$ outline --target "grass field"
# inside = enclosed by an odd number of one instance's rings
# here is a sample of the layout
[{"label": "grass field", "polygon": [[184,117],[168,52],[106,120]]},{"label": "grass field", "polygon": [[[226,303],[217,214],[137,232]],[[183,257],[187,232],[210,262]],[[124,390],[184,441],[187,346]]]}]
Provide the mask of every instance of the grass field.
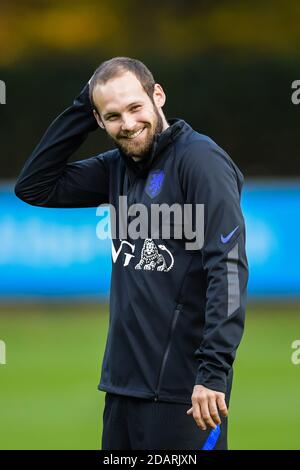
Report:
[{"label": "grass field", "polygon": [[[99,449],[101,440],[101,426],[104,396],[97,388],[108,323],[107,308],[102,306],[49,305],[48,306],[0,307],[0,339],[6,342],[7,365],[0,365],[0,449]],[[245,334],[237,357],[230,411],[229,445],[231,449],[300,449],[299,423],[300,419],[300,367],[291,363],[291,342],[300,338],[300,308],[296,306],[259,306],[249,306]]]}]

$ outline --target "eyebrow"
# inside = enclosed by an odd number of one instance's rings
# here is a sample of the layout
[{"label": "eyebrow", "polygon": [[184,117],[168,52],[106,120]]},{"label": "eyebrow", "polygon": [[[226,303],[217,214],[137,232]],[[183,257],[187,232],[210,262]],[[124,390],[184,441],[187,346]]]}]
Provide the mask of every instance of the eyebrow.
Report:
[{"label": "eyebrow", "polygon": [[[110,111],[108,112],[104,115],[103,116],[104,119],[106,119],[111,116],[118,115],[121,113],[114,111]],[[129,109],[135,106],[140,105],[143,103],[141,102],[134,102],[127,105],[126,109]]]}]

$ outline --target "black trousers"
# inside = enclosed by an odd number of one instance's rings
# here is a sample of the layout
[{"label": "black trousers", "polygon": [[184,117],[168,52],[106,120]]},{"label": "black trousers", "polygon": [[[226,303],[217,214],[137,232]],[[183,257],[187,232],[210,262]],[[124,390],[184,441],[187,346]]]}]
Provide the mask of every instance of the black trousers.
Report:
[{"label": "black trousers", "polygon": [[190,406],[176,403],[156,402],[145,399],[124,396],[106,393],[105,400],[105,407],[103,416],[102,450],[200,450],[205,445],[216,450],[227,450],[227,419],[223,417],[219,433],[213,433],[210,428],[203,432],[196,424],[192,416],[188,416],[186,412]]}]

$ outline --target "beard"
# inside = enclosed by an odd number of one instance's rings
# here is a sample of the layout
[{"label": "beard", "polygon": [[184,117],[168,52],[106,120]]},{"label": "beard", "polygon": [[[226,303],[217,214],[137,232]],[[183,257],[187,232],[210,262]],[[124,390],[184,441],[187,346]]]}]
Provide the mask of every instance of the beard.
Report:
[{"label": "beard", "polygon": [[119,136],[112,139],[121,152],[122,152],[127,156],[133,158],[141,159],[145,159],[151,152],[153,146],[154,138],[162,132],[163,128],[163,121],[161,116],[156,106],[153,106],[154,114],[154,120],[152,124],[149,123],[144,126],[143,134],[146,134],[143,140],[135,142],[135,139],[130,139],[123,136]]}]

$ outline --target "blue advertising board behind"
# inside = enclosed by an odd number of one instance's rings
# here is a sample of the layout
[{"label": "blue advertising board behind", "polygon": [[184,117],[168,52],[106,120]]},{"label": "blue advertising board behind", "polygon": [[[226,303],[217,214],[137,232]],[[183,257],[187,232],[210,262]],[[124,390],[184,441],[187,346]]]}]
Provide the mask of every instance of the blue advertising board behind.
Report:
[{"label": "blue advertising board behind", "polygon": [[[108,297],[111,269],[111,243],[109,239],[99,240],[96,234],[96,229],[100,219],[96,214],[96,209],[49,209],[32,207],[17,199],[13,193],[12,186],[4,186],[0,187],[0,295],[2,299],[19,299],[49,296],[57,298],[104,298]],[[298,235],[300,231],[300,183],[290,184],[280,182],[260,183],[246,183],[243,194],[242,204],[247,226],[247,251],[250,269],[249,290],[249,297],[300,297],[300,257],[298,245]]]},{"label": "blue advertising board behind", "polygon": [[249,296],[262,297],[300,297],[300,256],[298,240],[300,229],[300,183],[286,183],[278,181],[274,182],[249,183],[245,186],[242,203],[247,229],[247,252],[250,270],[249,287]]},{"label": "blue advertising board behind", "polygon": [[96,209],[50,209],[33,207],[26,204],[16,198],[13,193],[2,188],[0,192],[0,295],[8,298],[46,296],[64,297],[103,296],[108,296],[111,266],[110,245],[110,240],[99,240],[96,235],[96,227],[99,219],[96,215]]}]

